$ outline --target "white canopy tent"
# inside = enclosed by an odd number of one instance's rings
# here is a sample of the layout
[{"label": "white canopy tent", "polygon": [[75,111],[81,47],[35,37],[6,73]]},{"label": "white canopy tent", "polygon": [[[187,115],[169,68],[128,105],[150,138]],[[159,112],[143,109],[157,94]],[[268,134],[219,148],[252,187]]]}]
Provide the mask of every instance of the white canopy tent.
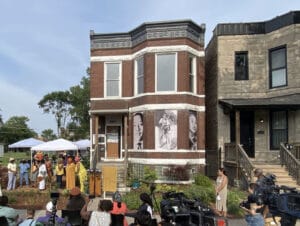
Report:
[{"label": "white canopy tent", "polygon": [[90,140],[86,139],[82,139],[84,140],[79,140],[73,143],[76,145],[77,145],[78,149],[81,150],[86,150],[90,147],[91,143]]},{"label": "white canopy tent", "polygon": [[51,141],[41,144],[34,146],[31,149],[31,151],[45,151],[49,152],[54,151],[63,151],[74,150],[78,150],[78,147],[70,141],[61,138],[56,140]]},{"label": "white canopy tent", "polygon": [[8,145],[9,148],[30,148],[37,145],[45,143],[43,141],[33,138],[29,138],[27,139],[21,140],[15,143]]}]

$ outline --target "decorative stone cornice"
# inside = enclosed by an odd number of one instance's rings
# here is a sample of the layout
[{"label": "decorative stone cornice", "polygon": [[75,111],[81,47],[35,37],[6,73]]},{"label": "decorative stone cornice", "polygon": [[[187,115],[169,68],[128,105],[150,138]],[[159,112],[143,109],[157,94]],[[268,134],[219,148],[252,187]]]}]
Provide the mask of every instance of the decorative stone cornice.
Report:
[{"label": "decorative stone cornice", "polygon": [[127,33],[119,33],[101,34],[97,34],[91,31],[90,35],[91,45],[91,49],[101,49],[124,48],[130,48],[135,46],[147,40],[164,39],[183,38],[187,38],[199,44],[200,45],[204,46],[204,42],[205,24],[199,25],[190,20],[184,20],[182,21],[171,21],[159,22],[145,23]]}]

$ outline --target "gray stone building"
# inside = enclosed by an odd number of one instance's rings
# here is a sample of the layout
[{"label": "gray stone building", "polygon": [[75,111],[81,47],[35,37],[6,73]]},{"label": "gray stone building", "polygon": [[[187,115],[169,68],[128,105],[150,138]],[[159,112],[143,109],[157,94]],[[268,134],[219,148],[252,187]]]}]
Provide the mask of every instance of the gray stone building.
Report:
[{"label": "gray stone building", "polygon": [[[207,172],[208,176],[214,176],[218,167],[223,166],[226,156],[234,155],[233,149],[226,149],[231,144],[240,144],[251,161],[258,162],[269,162],[278,161],[280,143],[300,143],[300,11],[292,11],[267,21],[251,23],[238,23],[218,24],[213,31],[213,36],[206,49],[206,82],[206,152]],[[216,164],[216,156],[218,156],[218,164]]]}]

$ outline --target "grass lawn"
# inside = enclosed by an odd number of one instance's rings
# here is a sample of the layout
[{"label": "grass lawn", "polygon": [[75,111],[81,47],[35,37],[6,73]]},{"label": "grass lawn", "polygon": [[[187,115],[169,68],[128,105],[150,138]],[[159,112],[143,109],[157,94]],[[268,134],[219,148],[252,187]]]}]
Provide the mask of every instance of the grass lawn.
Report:
[{"label": "grass lawn", "polygon": [[27,151],[21,152],[9,151],[4,153],[4,157],[0,158],[0,164],[4,166],[8,166],[7,165],[9,161],[9,158],[13,157],[14,159],[15,157],[16,163],[17,163],[21,162],[19,161],[23,159],[28,160],[30,160],[31,156],[30,158],[30,152],[31,154],[30,150],[25,150]]}]

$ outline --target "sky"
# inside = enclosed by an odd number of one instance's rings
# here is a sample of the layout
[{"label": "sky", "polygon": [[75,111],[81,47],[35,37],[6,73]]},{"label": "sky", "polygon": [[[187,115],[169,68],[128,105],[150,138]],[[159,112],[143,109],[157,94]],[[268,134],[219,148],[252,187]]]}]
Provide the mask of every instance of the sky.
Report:
[{"label": "sky", "polygon": [[39,133],[50,128],[56,132],[56,124],[54,116],[50,114],[44,114],[42,109],[38,107],[38,103],[46,94],[56,91],[64,91],[75,85],[79,84],[82,77],[86,75],[86,70],[89,66],[90,46],[89,34],[91,29],[98,33],[105,33],[128,32],[145,22],[151,22],[167,20],[190,19],[199,24],[206,24],[205,44],[207,45],[212,36],[213,29],[219,23],[256,22],[269,20],[293,10],[300,10],[300,0],[294,0],[205,0],[102,0],[0,0],[0,113],[5,123],[11,116],[25,116],[29,118],[28,127]]}]

